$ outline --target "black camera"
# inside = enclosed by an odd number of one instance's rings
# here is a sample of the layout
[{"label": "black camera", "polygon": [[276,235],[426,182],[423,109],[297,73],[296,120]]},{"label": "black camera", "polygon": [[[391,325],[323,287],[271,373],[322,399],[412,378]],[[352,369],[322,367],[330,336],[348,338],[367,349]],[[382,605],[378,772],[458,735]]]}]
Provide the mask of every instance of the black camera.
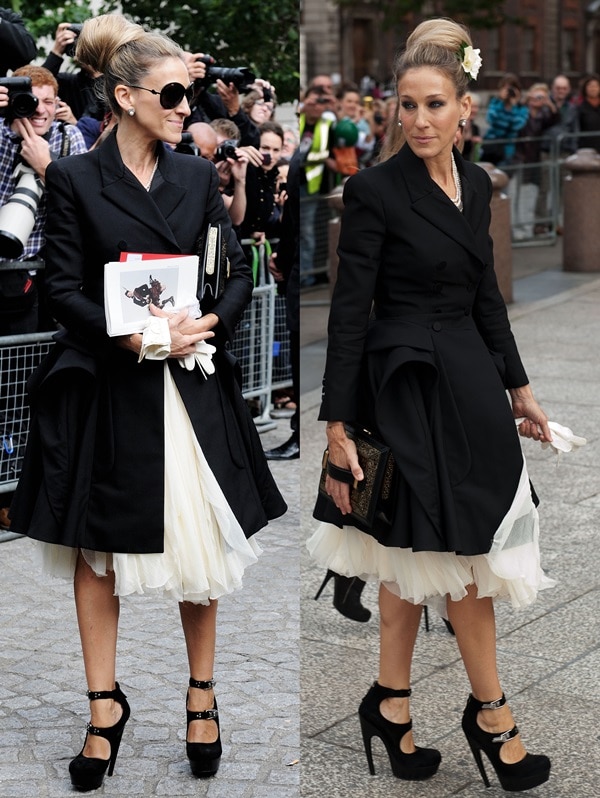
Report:
[{"label": "black camera", "polygon": [[231,68],[215,66],[215,59],[209,55],[204,55],[197,59],[205,64],[207,68],[205,78],[195,80],[196,88],[206,87],[220,79],[226,84],[233,83],[240,92],[246,92],[256,79],[254,73],[247,67],[233,67]]},{"label": "black camera", "polygon": [[0,116],[4,116],[11,121],[17,118],[29,118],[34,114],[38,105],[38,98],[30,91],[32,86],[31,78],[27,77],[5,77],[0,79],[0,86],[8,87],[8,95],[9,103],[7,107],[0,110]]},{"label": "black camera", "polygon": [[240,160],[239,159],[236,153],[237,143],[235,140],[228,140],[230,139],[222,141],[215,150],[214,159],[215,162],[225,161],[229,158],[236,160]]},{"label": "black camera", "polygon": [[73,32],[77,35],[76,36],[73,42],[67,45],[63,53],[69,57],[74,57],[78,38],[81,32],[83,27],[83,23],[72,23],[66,30]]},{"label": "black camera", "polygon": [[508,87],[507,92],[508,97],[513,98],[515,98],[517,95],[516,89],[512,87]]},{"label": "black camera", "polygon": [[191,133],[185,130],[182,135],[181,141],[177,145],[174,151],[178,153],[187,154],[195,156],[202,156],[199,148],[196,144]]}]

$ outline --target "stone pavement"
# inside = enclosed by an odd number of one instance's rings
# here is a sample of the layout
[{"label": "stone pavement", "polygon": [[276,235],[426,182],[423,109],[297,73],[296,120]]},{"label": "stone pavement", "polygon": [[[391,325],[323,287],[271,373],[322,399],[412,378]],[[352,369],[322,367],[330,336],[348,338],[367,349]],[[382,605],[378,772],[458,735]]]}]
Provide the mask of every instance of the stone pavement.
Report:
[{"label": "stone pavement", "polygon": [[[299,541],[298,500],[299,466],[298,460],[273,464],[273,471],[291,509],[258,535],[264,554],[246,573],[243,589],[220,601],[215,675],[224,749],[221,767],[215,779],[195,780],[185,757],[185,693],[189,675],[177,604],[161,598],[133,596],[122,600],[118,664],[118,679],[132,707],[113,777],[96,793],[115,796],[205,796],[209,798],[291,798],[298,795],[299,759],[298,682],[299,594]],[[33,545],[29,540],[15,539],[0,544],[2,599],[0,606],[0,797],[5,798],[56,798],[73,795],[67,768],[69,760],[81,750],[88,718],[85,680],[79,646],[71,585],[57,580],[43,581],[33,560]],[[288,421],[262,436],[263,447],[276,446],[288,437]]]},{"label": "stone pavement", "polygon": [[[525,794],[542,798],[589,798],[600,794],[600,759],[598,755],[600,700],[600,581],[594,553],[600,544],[600,276],[567,274],[557,269],[555,248],[516,249],[515,302],[510,309],[513,328],[536,395],[550,417],[589,439],[585,448],[560,458],[531,441],[523,441],[530,473],[540,498],[542,565],[559,584],[541,594],[534,606],[516,612],[504,603],[497,603],[499,665],[504,687],[529,750],[548,754],[554,763],[549,783]],[[417,744],[440,748],[443,759],[439,773],[426,783],[395,780],[380,740],[374,740],[376,776],[369,776],[357,715],[358,703],[377,674],[378,612],[375,586],[367,585],[362,600],[374,613],[365,625],[345,619],[332,608],[333,587],[330,583],[317,603],[312,599],[324,575],[302,551],[301,585],[301,662],[302,798],[431,798],[493,796],[504,795],[490,766],[487,770],[492,786],[486,791],[460,728],[460,719],[469,688],[455,643],[438,616],[431,612],[431,631],[419,633],[414,661],[412,710]],[[315,422],[319,401],[324,342],[318,338],[325,325],[326,305],[312,304],[308,293],[303,358],[303,385],[311,388],[302,397],[302,481],[301,492],[303,539],[309,536],[316,522],[311,517],[324,443],[323,425]]]},{"label": "stone pavement", "polygon": [[[418,744],[439,746],[444,757],[439,774],[425,784],[394,780],[379,741],[374,742],[377,776],[369,776],[356,714],[357,705],[377,672],[377,616],[375,587],[368,585],[363,600],[373,611],[371,622],[361,625],[343,618],[331,607],[331,584],[317,603],[312,599],[324,574],[310,562],[302,544],[315,524],[311,517],[324,438],[322,425],[316,423],[327,302],[304,311],[303,377],[310,388],[302,397],[302,461],[271,464],[291,511],[259,534],[265,554],[247,573],[244,589],[221,602],[216,675],[225,754],[217,778],[200,782],[191,776],[184,754],[186,661],[176,604],[155,598],[134,596],[123,601],[118,667],[119,679],[133,706],[114,775],[97,794],[123,796],[205,796],[211,798],[387,798],[435,798],[503,795],[491,771],[492,788],[485,791],[459,726],[468,687],[453,638],[432,612],[432,631],[419,635],[413,672],[415,733]],[[594,275],[567,275],[556,267],[554,247],[518,251],[514,302],[509,313],[536,394],[551,417],[589,439],[586,448],[560,459],[529,441],[524,442],[531,475],[541,499],[542,561],[559,586],[542,594],[535,606],[519,612],[498,604],[499,659],[504,685],[529,748],[552,756],[551,782],[529,793],[534,798],[591,798],[599,793],[598,720],[600,713],[600,585],[592,553],[600,543],[600,279]],[[88,712],[71,585],[39,578],[29,541],[18,539],[0,544],[2,599],[0,606],[0,798],[58,798],[72,794],[67,770],[69,759],[81,749]],[[279,444],[290,435],[286,419],[262,436],[265,449]],[[301,672],[302,779],[299,783],[299,720],[299,656]],[[302,634],[299,646],[299,593]]]}]

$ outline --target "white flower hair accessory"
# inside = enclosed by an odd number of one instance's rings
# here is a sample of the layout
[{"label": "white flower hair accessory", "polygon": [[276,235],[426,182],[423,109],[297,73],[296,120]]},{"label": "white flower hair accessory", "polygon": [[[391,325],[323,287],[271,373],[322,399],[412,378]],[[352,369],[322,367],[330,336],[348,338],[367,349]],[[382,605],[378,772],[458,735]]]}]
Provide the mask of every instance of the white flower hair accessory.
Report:
[{"label": "white flower hair accessory", "polygon": [[480,55],[480,49],[475,49],[470,45],[465,42],[461,42],[460,48],[458,56],[462,67],[465,72],[470,79],[475,80],[477,77],[482,64],[482,59]]}]

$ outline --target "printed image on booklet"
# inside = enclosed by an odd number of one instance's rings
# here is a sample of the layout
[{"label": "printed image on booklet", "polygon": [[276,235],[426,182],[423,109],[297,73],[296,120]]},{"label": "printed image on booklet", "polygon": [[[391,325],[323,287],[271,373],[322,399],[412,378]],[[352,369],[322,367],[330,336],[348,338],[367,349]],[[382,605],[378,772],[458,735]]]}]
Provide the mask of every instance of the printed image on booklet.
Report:
[{"label": "printed image on booklet", "polygon": [[105,263],[104,291],[105,308],[108,336],[117,336],[141,332],[147,320],[151,315],[150,305],[168,311],[175,311],[197,304],[196,296],[199,256],[178,256],[166,258],[144,254],[137,259]]}]

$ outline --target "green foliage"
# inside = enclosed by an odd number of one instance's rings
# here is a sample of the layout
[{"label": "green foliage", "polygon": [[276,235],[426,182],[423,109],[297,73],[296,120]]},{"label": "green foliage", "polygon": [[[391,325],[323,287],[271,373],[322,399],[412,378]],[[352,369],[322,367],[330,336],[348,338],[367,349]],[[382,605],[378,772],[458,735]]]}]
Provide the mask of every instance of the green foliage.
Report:
[{"label": "green foliage", "polygon": [[[103,0],[99,13],[104,13],[125,8],[128,17],[150,28],[165,32],[188,51],[208,53],[216,58],[219,66],[248,66],[257,76],[271,81],[277,89],[278,102],[295,100],[299,92],[299,0],[198,0],[188,3],[169,0],[127,0],[126,4],[113,0]],[[30,31],[36,39],[45,35],[54,36],[58,22],[81,22],[90,17],[89,0],[55,0],[47,3],[36,0],[12,0],[12,7],[22,14]]]},{"label": "green foliage", "polygon": [[[38,42],[40,37],[49,36],[53,41],[58,24],[62,22],[74,23],[83,21],[91,16],[88,0],[55,0],[55,2],[40,2],[40,0],[13,0],[12,9],[22,14],[28,30]],[[40,51],[41,56],[48,54]],[[51,43],[47,50],[51,49]]]},{"label": "green foliage", "polygon": [[[128,0],[125,6],[128,17],[149,27],[166,32],[184,48],[193,52],[208,53],[216,58],[219,66],[247,66],[258,76],[271,81],[277,89],[278,102],[297,99],[299,88],[299,23],[298,0],[198,0],[192,3],[180,3],[169,0]],[[118,8],[117,0],[104,0],[103,11]]]}]

